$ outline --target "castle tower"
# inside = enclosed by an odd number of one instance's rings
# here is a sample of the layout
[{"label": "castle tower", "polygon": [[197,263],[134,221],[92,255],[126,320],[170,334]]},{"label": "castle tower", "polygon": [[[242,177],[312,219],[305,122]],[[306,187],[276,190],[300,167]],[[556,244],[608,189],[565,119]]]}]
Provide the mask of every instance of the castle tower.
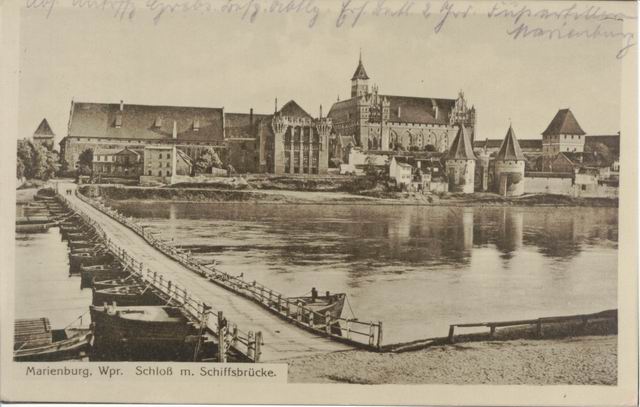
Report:
[{"label": "castle tower", "polygon": [[360,54],[359,62],[357,67],[351,79],[351,98],[362,96],[368,94],[368,82],[369,78],[367,74],[363,65],[361,56]]},{"label": "castle tower", "polygon": [[449,192],[474,193],[474,188],[475,164],[476,158],[474,154],[467,130],[464,125],[460,125],[458,131],[447,155],[445,164],[447,176],[449,181]]},{"label": "castle tower", "polygon": [[475,138],[476,116],[476,111],[474,106],[468,109],[466,100],[462,91],[459,91],[458,97],[456,100],[450,115],[450,125],[454,126],[457,125],[461,125],[466,126],[470,142],[473,144]]},{"label": "castle tower", "polygon": [[41,122],[38,127],[35,131],[33,135],[33,143],[40,144],[50,150],[53,149],[55,135],[50,126],[46,118],[44,118]]},{"label": "castle tower", "polygon": [[544,157],[554,157],[561,152],[584,152],[585,134],[570,109],[560,109],[557,113],[547,128],[542,134],[543,138],[542,143]]},{"label": "castle tower", "polygon": [[518,196],[524,194],[524,179],[526,158],[522,152],[511,125],[510,126],[495,159],[494,175],[495,191],[501,195],[506,196]]}]

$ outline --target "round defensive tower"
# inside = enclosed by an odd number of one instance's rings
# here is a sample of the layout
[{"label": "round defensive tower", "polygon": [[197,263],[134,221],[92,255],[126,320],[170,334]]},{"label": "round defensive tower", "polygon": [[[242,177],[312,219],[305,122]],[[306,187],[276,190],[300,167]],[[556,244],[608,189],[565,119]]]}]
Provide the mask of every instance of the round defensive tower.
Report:
[{"label": "round defensive tower", "polygon": [[526,159],[515,136],[512,126],[510,126],[499,151],[495,159],[494,168],[494,173],[495,191],[502,196],[518,196],[524,194],[525,172],[525,165]]},{"label": "round defensive tower", "polygon": [[476,158],[473,152],[465,126],[461,125],[448,153],[445,164],[449,185],[449,192],[474,193],[475,164]]}]

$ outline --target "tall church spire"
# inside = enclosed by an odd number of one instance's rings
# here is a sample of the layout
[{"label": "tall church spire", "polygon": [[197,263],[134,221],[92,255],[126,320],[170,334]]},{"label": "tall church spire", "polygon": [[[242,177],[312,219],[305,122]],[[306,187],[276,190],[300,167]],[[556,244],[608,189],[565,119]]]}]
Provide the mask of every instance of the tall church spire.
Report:
[{"label": "tall church spire", "polygon": [[368,82],[369,78],[362,62],[362,53],[360,49],[359,59],[357,67],[351,79],[351,98],[356,97],[364,95],[368,93]]}]

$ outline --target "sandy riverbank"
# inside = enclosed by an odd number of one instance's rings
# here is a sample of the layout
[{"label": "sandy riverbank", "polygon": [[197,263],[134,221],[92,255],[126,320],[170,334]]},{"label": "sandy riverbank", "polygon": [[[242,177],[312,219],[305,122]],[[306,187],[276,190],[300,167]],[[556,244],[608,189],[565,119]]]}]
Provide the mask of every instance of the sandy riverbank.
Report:
[{"label": "sandy riverbank", "polygon": [[135,187],[103,185],[104,186],[83,186],[81,191],[92,196],[101,196],[107,200],[126,201],[136,200],[141,201],[204,202],[237,202],[303,204],[364,204],[387,205],[448,206],[578,206],[617,207],[618,199],[590,198],[576,198],[557,195],[539,194],[508,198],[488,193],[435,195],[431,194],[400,194],[394,198],[384,198],[361,195],[345,192],[278,190],[269,190],[265,189],[255,190],[248,189],[236,190],[208,188]]},{"label": "sandy riverbank", "polygon": [[524,384],[532,385],[563,384],[615,385],[617,381],[617,335],[605,336],[590,336],[548,340],[524,340],[473,342],[431,347],[420,351],[401,353],[375,353],[355,350],[287,360],[289,367],[289,381],[301,383],[320,383],[335,382],[365,384]]}]

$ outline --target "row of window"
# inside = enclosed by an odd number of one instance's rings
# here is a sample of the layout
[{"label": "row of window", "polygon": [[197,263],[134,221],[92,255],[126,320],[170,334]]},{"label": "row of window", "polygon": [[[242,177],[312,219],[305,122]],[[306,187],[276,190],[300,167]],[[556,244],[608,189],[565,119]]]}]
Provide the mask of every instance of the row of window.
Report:
[{"label": "row of window", "polygon": [[[163,176],[163,172],[164,171],[160,170],[157,172],[157,176],[161,177]],[[168,170],[165,172],[166,176],[171,176],[171,172],[172,171]],[[153,172],[152,170],[148,170],[148,174],[149,176],[153,176]]]}]

